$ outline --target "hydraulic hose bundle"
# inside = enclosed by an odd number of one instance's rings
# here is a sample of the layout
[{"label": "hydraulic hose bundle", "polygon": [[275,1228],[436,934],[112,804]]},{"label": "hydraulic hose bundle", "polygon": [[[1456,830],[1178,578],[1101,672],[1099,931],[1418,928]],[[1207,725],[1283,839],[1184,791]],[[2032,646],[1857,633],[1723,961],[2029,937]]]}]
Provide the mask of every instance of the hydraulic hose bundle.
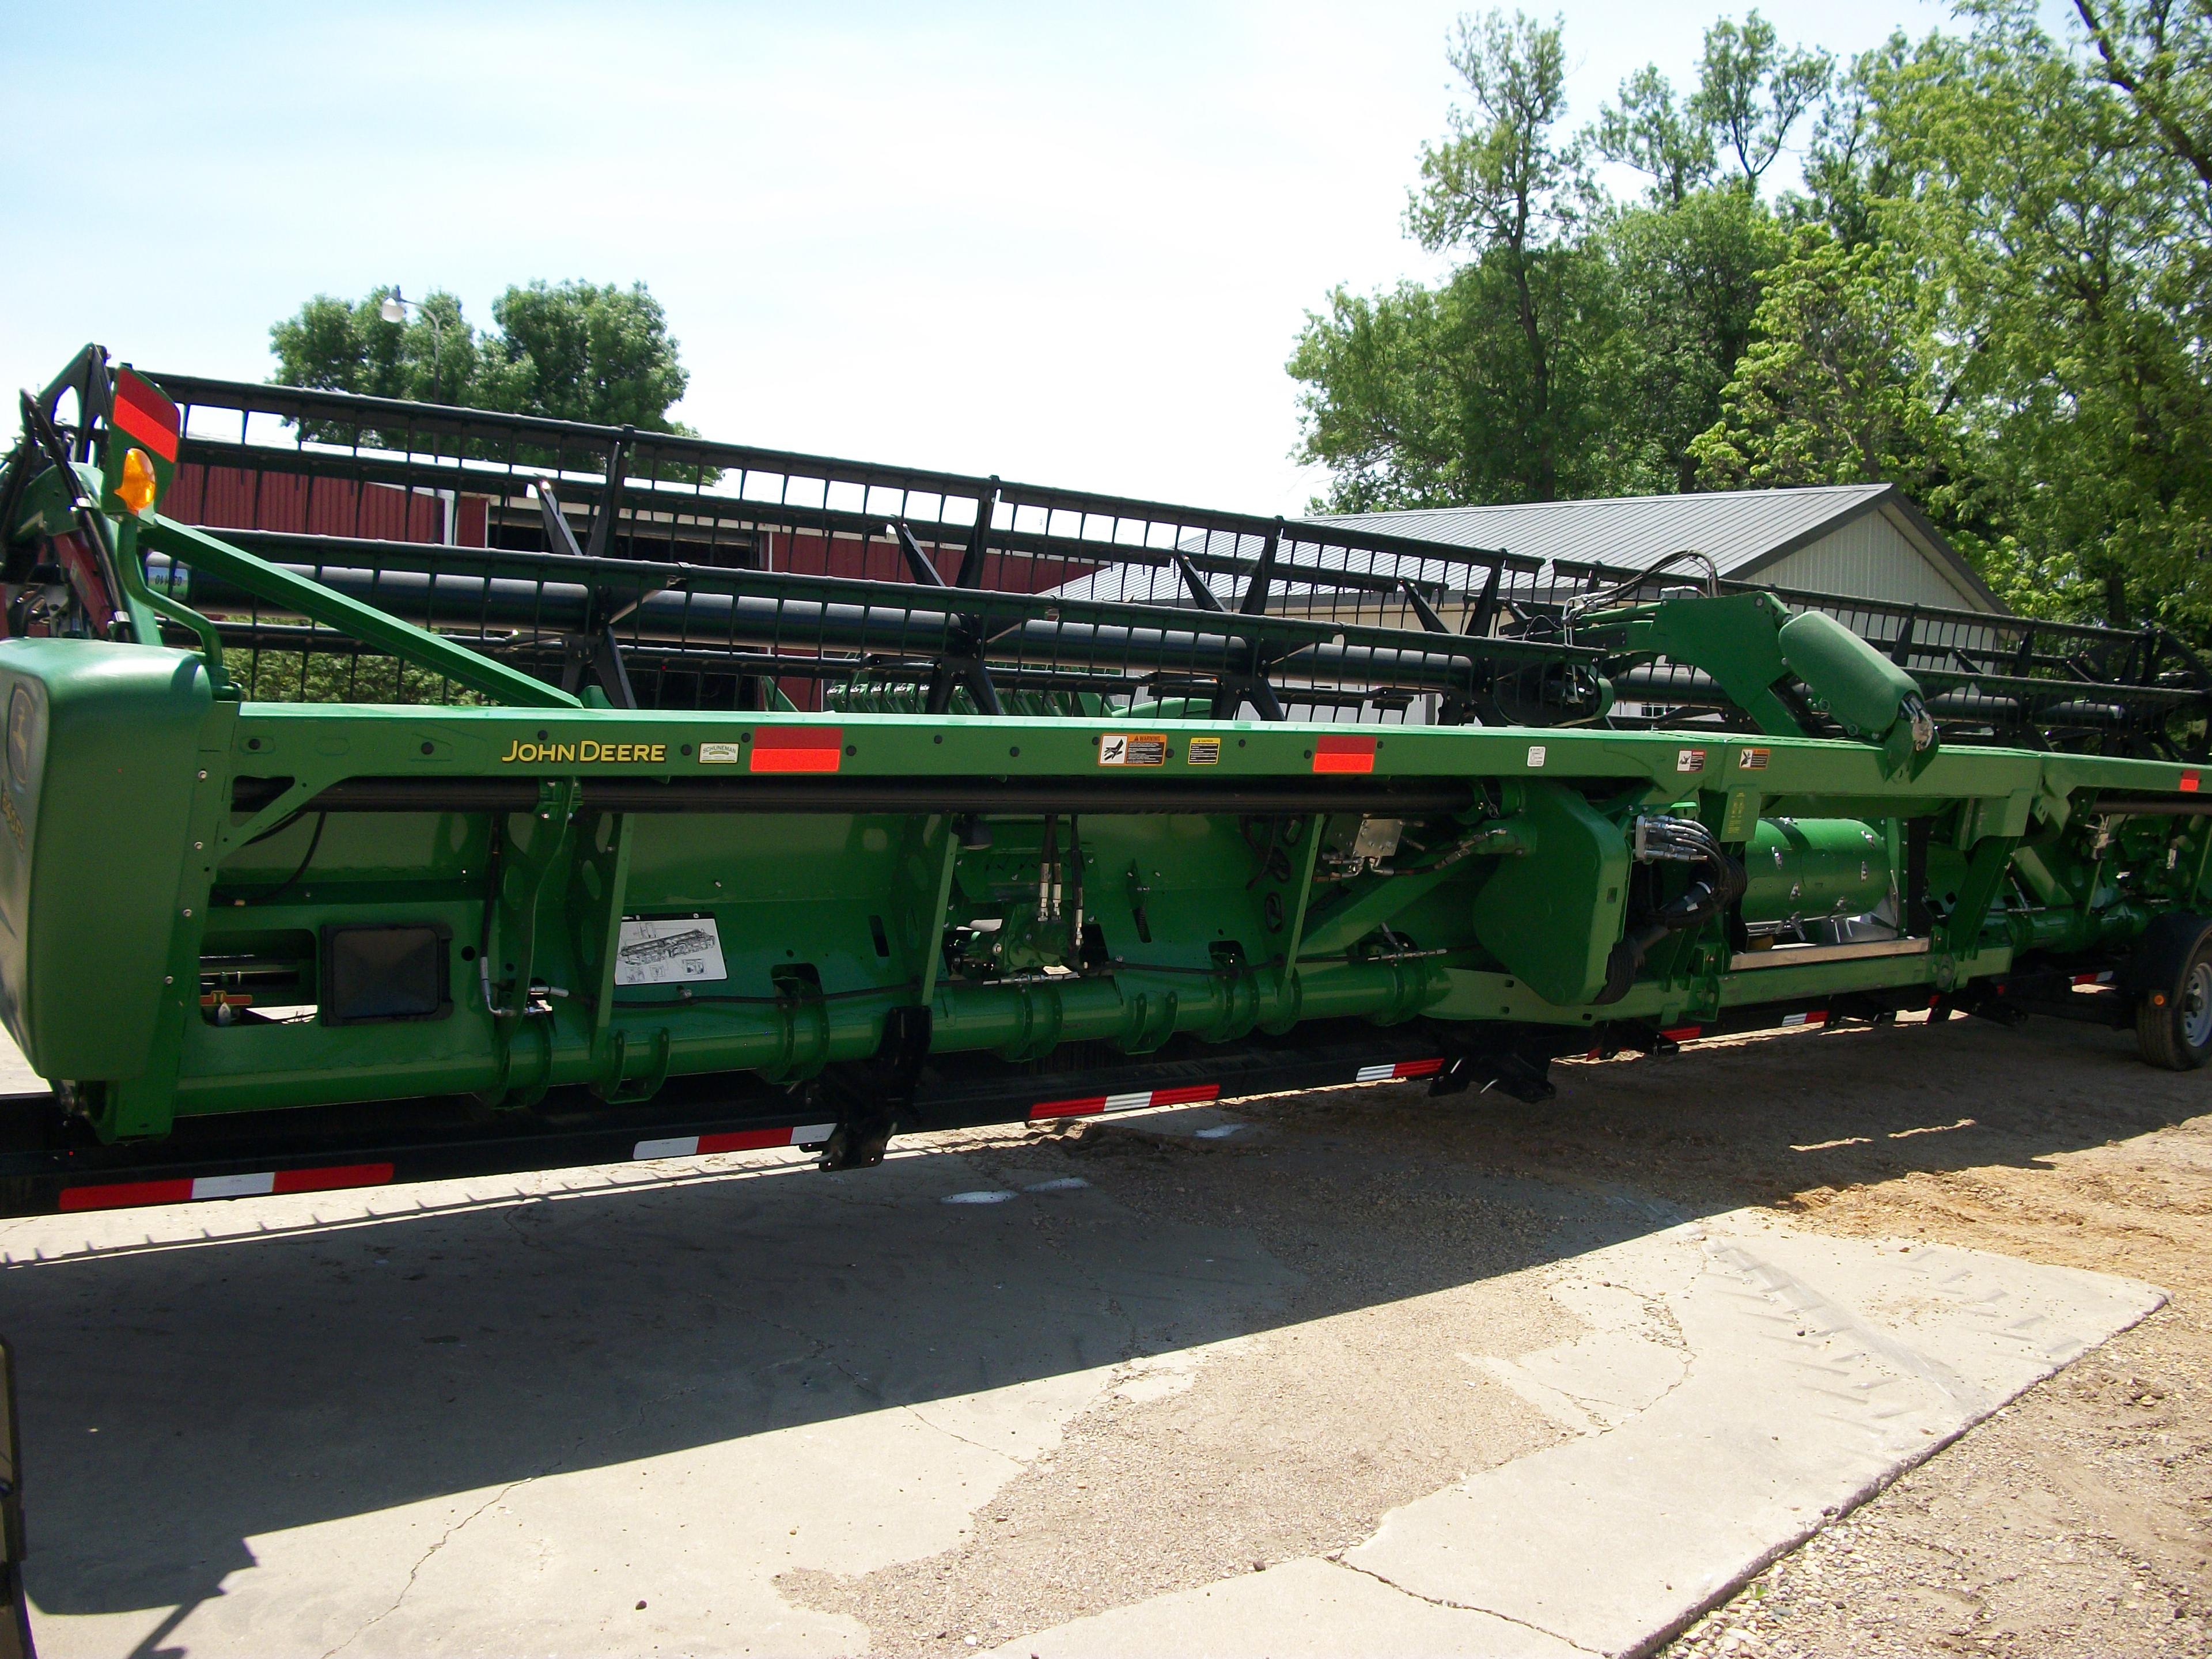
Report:
[{"label": "hydraulic hose bundle", "polygon": [[1677,863],[1699,866],[1681,894],[1634,917],[1608,957],[1606,984],[1593,1001],[1601,1005],[1620,1001],[1633,985],[1651,948],[1669,936],[1694,928],[1741,900],[1748,882],[1744,866],[1729,853],[1708,828],[1694,819],[1662,815],[1640,816],[1635,822],[1633,858],[1645,866]]}]

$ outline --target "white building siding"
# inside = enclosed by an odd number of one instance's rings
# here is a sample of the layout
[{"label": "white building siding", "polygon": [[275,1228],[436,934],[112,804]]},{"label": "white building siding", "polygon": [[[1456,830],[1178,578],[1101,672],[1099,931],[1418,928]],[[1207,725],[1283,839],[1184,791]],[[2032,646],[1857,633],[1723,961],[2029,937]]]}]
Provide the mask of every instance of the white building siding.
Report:
[{"label": "white building siding", "polygon": [[1887,603],[1988,611],[1989,604],[1954,577],[1883,511],[1869,512],[1758,572],[1749,579],[1781,587],[1881,600]]}]

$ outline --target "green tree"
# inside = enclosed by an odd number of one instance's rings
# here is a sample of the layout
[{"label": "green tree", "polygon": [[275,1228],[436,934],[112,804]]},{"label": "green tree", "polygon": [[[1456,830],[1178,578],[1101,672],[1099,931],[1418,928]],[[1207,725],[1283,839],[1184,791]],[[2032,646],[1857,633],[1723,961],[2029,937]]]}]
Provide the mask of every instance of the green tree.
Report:
[{"label": "green tree", "polygon": [[1672,84],[1656,65],[1648,65],[1621,83],[1617,103],[1603,106],[1590,137],[1596,150],[1606,159],[1649,175],[1653,204],[1662,209],[1680,206],[1692,191],[1711,182],[1716,162],[1711,127],[1692,107],[1679,101]]},{"label": "green tree", "polygon": [[1747,187],[1755,189],[1760,178],[1779,156],[1794,126],[1827,93],[1833,74],[1833,58],[1825,52],[1780,48],[1774,27],[1753,10],[1739,24],[1723,17],[1706,30],[1699,67],[1700,86],[1691,102],[1692,112],[1704,125],[1719,151],[1733,158]]},{"label": "green tree", "polygon": [[485,340],[483,381],[489,408],[664,432],[680,429],[666,419],[666,410],[682,397],[689,383],[660,306],[641,283],[628,289],[574,281],[554,286],[542,281],[507,289],[492,306],[497,331]]},{"label": "green tree", "polygon": [[423,401],[465,402],[482,368],[477,335],[463,319],[459,301],[448,292],[435,289],[418,306],[408,307],[401,322],[385,321],[380,308],[397,291],[381,286],[356,303],[319,294],[270,331],[277,367],[275,383]]},{"label": "green tree", "polygon": [[1753,336],[1754,318],[1765,293],[1765,272],[1784,255],[1788,235],[1771,213],[1747,191],[1727,185],[1698,189],[1669,206],[1641,206],[1621,210],[1606,227],[1605,240],[1615,270],[1623,315],[1633,319],[1626,353],[1635,394],[1620,412],[1622,441],[1640,449],[1651,490],[1687,492],[1704,486],[1692,445],[1720,417],[1723,392]]},{"label": "green tree", "polygon": [[1799,232],[1790,257],[1768,273],[1749,344],[1723,394],[1723,416],[1689,446],[1709,487],[1729,489],[1898,481],[1923,502],[1948,474],[1942,460],[1946,416],[1958,388],[1939,392],[1926,375],[1924,321],[1915,313],[1915,276],[1891,243],[1870,242],[1851,246],[1817,227]]},{"label": "green tree", "polygon": [[2199,14],[2088,13],[2106,39],[2053,40],[2024,3],[1975,3],[1969,33],[1889,46],[1854,69],[1850,131],[1829,125],[1809,175],[1827,199],[1814,208],[1855,249],[1814,250],[1776,283],[1792,296],[1762,315],[1756,344],[1700,457],[1715,482],[1878,471],[1916,489],[1999,586],[2037,608],[2130,624],[2150,614],[2202,635],[2212,613],[2212,359],[2207,179],[2198,163],[2191,98],[2201,94],[2208,21]]},{"label": "green tree", "polygon": [[1304,455],[1337,471],[1329,501],[1340,508],[1437,501],[1546,500],[1603,489],[1618,477],[1622,460],[1603,415],[1621,381],[1609,264],[1582,233],[1595,204],[1579,140],[1559,131],[1566,112],[1561,26],[1494,13],[1461,20],[1448,55],[1469,97],[1451,112],[1449,137],[1422,150],[1422,184],[1410,195],[1407,228],[1428,249],[1470,256],[1438,291],[1408,286],[1370,300],[1335,293],[1326,313],[1310,314],[1289,369],[1306,385]]},{"label": "green tree", "polygon": [[357,303],[319,295],[270,331],[279,383],[674,432],[685,430],[666,416],[689,384],[661,307],[641,283],[630,286],[539,283],[508,288],[492,305],[495,329],[481,333],[465,320],[459,300],[441,289],[407,310],[404,321],[386,321],[380,310],[393,290],[380,287]]}]

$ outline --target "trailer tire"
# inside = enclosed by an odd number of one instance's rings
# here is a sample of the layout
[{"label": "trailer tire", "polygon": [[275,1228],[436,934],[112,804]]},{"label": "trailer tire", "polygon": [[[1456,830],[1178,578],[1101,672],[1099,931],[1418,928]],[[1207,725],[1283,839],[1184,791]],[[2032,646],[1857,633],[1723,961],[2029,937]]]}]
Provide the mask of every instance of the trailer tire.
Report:
[{"label": "trailer tire", "polygon": [[2129,976],[2136,997],[2136,1028],[2141,1054],[2148,1063],[2172,1071],[2200,1069],[2212,1058],[2212,923],[2199,916],[2176,913],[2157,918],[2142,939]]}]

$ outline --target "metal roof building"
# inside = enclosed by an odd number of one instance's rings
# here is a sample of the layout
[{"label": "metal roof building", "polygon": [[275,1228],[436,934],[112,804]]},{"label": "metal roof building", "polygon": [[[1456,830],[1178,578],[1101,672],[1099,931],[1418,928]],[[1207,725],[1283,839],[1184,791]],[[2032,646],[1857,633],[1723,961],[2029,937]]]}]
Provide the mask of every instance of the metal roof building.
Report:
[{"label": "metal roof building", "polygon": [[[1619,573],[1649,568],[1670,555],[1691,550],[1705,556],[1724,579],[1893,605],[2005,614],[2005,606],[1896,485],[1878,483],[1389,511],[1308,520],[1513,556],[1516,572],[1507,587],[1542,594],[1591,566]],[[1245,573],[1218,564],[1183,575],[1164,561],[1108,566],[1078,575],[1051,590],[1079,598],[1176,605],[1192,603],[1188,582],[1201,580],[1218,603],[1234,609],[1244,591]],[[1282,552],[1292,563],[1372,577],[1407,578],[1431,589],[1439,604],[1471,603],[1480,574],[1456,562],[1408,552],[1380,556],[1298,540],[1295,520],[1287,526]],[[1341,615],[1344,596],[1285,575],[1270,589],[1270,610],[1299,610],[1313,605]],[[1182,543],[1182,551],[1251,561],[1261,552],[1258,537],[1205,535]],[[1414,625],[1387,606],[1367,620]],[[1685,580],[1695,580],[1694,569],[1679,567]]]},{"label": "metal roof building", "polygon": [[1906,605],[2002,612],[2005,608],[1944,538],[1893,484],[1876,483],[1383,512],[1328,519],[1459,545],[1500,550],[1553,562],[1638,568],[1684,549],[1704,553],[1730,580]]}]

